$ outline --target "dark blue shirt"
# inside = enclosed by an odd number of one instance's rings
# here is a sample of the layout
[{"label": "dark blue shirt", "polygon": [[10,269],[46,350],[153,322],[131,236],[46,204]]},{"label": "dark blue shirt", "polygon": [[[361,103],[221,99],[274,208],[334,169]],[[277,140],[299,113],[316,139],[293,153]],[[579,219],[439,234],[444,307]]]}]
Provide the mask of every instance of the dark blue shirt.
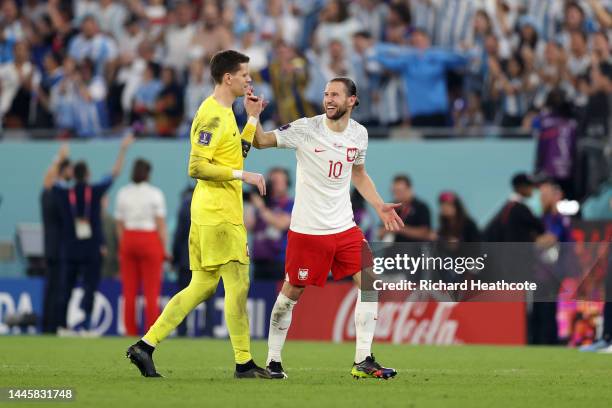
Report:
[{"label": "dark blue shirt", "polygon": [[53,191],[57,198],[60,207],[61,223],[61,233],[60,254],[63,259],[74,260],[81,260],[100,255],[100,249],[104,242],[101,218],[101,202],[104,195],[112,185],[113,177],[107,176],[97,183],[89,185],[91,189],[91,202],[89,206],[89,213],[87,217],[91,227],[92,236],[88,239],[77,239],[75,231],[75,218],[81,218],[85,217],[86,208],[85,191],[88,185],[83,183],[77,183],[73,188],[75,192],[76,200],[76,206],[72,206],[69,199],[70,188],[57,185],[53,186]]},{"label": "dark blue shirt", "polygon": [[172,251],[173,261],[173,265],[178,268],[184,270],[190,270],[189,257],[189,235],[191,219],[190,212],[192,194],[188,193],[183,199],[179,212],[177,220],[177,226],[174,235]]},{"label": "dark blue shirt", "polygon": [[557,213],[553,214],[549,214],[543,215],[543,222],[545,226],[547,232],[555,235],[559,242],[571,242],[571,223],[570,218]]}]

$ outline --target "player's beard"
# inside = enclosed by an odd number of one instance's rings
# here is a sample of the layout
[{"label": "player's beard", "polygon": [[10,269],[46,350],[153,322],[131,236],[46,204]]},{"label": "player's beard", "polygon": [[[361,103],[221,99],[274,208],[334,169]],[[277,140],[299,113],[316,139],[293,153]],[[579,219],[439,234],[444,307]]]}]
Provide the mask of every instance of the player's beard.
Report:
[{"label": "player's beard", "polygon": [[342,105],[344,106],[336,106],[336,113],[330,116],[327,112],[327,109],[325,109],[326,115],[328,119],[333,120],[338,120],[342,118],[347,112],[347,108],[346,105]]}]

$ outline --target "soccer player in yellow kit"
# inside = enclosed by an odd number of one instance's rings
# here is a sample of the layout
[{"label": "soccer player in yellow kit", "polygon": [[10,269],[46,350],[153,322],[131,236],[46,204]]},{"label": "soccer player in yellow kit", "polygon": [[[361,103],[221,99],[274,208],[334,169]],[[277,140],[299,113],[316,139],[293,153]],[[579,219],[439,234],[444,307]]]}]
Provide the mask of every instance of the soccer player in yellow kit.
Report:
[{"label": "soccer player in yellow kit", "polygon": [[[214,294],[221,278],[225,291],[225,316],[235,357],[236,369],[234,376],[238,378],[270,378],[269,373],[255,364],[250,353],[249,323],[246,304],[249,285],[249,259],[246,231],[243,220],[242,182],[257,186],[261,195],[265,195],[265,181],[262,175],[241,170],[256,131],[257,119],[263,107],[263,99],[252,96],[248,66],[249,57],[233,50],[218,52],[211,60],[211,75],[215,83],[214,92],[201,105],[193,121],[191,132],[191,149],[189,163],[189,175],[197,180],[191,206],[191,225],[189,239],[190,268],[192,272],[192,278],[189,285],[171,299],[159,317],[143,338],[127,350],[127,356],[139,369],[144,377],[160,377],[153,364],[152,354],[157,344],[167,337],[196,306]],[[236,98],[245,95],[245,107],[250,119],[240,134],[231,106]]]}]

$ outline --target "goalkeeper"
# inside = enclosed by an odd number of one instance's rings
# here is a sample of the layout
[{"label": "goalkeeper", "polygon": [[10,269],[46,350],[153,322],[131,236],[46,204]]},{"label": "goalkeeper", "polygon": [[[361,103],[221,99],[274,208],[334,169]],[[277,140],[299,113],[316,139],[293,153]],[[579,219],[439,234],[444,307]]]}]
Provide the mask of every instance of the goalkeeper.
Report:
[{"label": "goalkeeper", "polygon": [[[255,133],[258,118],[263,106],[263,100],[252,95],[248,65],[249,57],[235,51],[228,50],[217,53],[211,60],[211,75],[215,83],[214,93],[203,101],[196,114],[191,127],[191,150],[189,160],[189,175],[197,180],[191,206],[191,224],[189,238],[189,252],[192,277],[189,285],[171,299],[159,317],[143,338],[127,349],[127,356],[139,369],[144,377],[160,377],[155,368],[152,357],[155,347],[173,331],[196,306],[214,294],[221,278],[225,291],[225,316],[236,362],[235,378],[270,378],[268,372],[255,364],[250,353],[250,336],[246,302],[249,286],[249,259],[246,230],[243,221],[242,182],[257,186],[261,195],[265,195],[265,181],[262,175],[241,170]],[[235,98],[245,96],[245,108],[250,117],[241,135],[232,108]]]}]

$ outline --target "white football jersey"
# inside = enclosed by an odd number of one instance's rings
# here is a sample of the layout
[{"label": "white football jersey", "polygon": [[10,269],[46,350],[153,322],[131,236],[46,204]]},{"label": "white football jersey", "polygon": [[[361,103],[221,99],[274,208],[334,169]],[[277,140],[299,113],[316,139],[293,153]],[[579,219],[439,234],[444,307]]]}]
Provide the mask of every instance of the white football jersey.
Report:
[{"label": "white football jersey", "polygon": [[274,131],[278,147],[295,149],[297,157],[295,202],[292,213],[290,229],[299,233],[321,235],[338,233],[349,229],[355,225],[350,197],[350,187],[352,168],[353,164],[364,165],[368,141],[368,134],[364,126],[351,119],[346,129],[342,132],[334,132],[327,127],[324,114],[310,118],[301,118]]}]

